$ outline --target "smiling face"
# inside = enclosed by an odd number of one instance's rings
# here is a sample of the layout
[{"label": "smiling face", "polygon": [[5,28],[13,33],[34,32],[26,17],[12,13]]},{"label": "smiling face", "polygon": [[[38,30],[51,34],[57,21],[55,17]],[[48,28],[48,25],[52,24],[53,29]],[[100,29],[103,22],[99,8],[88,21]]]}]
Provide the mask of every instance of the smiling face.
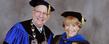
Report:
[{"label": "smiling face", "polygon": [[48,19],[50,15],[47,14],[47,7],[44,5],[39,5],[35,7],[34,6],[32,13],[33,22],[36,26],[40,28],[41,27],[43,26]]},{"label": "smiling face", "polygon": [[64,29],[67,34],[68,37],[71,37],[76,35],[80,29],[81,27],[81,23],[80,22],[77,18],[70,16],[69,16],[65,18],[64,23]]}]

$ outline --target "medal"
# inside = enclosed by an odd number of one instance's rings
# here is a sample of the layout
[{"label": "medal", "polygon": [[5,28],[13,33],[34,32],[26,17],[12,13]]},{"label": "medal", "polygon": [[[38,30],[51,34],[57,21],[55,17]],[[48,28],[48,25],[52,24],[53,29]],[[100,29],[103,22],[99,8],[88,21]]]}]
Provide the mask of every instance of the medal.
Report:
[{"label": "medal", "polygon": [[31,44],[38,44],[37,40],[35,39],[31,41]]},{"label": "medal", "polygon": [[47,41],[44,41],[40,44],[48,44]]}]

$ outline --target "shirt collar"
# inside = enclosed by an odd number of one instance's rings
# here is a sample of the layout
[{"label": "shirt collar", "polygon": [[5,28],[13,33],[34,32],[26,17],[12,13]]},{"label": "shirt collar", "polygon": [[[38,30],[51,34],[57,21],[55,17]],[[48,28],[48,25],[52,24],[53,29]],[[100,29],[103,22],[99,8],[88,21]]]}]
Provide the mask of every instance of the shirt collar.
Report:
[{"label": "shirt collar", "polygon": [[43,27],[39,28],[37,26],[38,31],[41,33],[42,33]]}]

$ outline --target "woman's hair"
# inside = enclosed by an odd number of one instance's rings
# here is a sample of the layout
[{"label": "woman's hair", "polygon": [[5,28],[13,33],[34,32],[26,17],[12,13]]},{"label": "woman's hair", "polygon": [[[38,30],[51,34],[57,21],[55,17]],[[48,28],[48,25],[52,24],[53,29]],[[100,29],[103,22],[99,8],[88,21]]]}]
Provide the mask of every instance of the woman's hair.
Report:
[{"label": "woman's hair", "polygon": [[79,26],[81,29],[81,23],[77,18],[72,16],[68,16],[68,18],[67,16],[63,22],[62,26],[65,27],[66,22],[68,24],[75,24]]}]

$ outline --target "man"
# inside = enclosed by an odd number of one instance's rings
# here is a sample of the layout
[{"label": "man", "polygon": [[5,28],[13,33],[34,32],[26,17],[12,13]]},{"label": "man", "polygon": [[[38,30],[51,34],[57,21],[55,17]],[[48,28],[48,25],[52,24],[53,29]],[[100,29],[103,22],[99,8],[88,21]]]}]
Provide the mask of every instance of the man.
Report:
[{"label": "man", "polygon": [[32,19],[21,22],[19,22],[12,27],[8,32],[4,41],[4,44],[52,44],[50,42],[53,37],[53,34],[48,27],[44,25],[47,20],[49,19],[50,15],[50,13],[54,11],[54,8],[49,4],[45,1],[43,0],[32,0],[28,3],[32,6]]},{"label": "man", "polygon": [[63,34],[59,35],[56,36],[53,40],[52,44],[89,44],[89,43],[84,37],[84,36],[78,33],[80,29],[81,29],[83,24],[85,21],[86,20],[82,18],[81,13],[72,11],[67,11],[63,13],[62,16],[65,17],[65,18],[63,22],[63,27],[65,32]]}]

